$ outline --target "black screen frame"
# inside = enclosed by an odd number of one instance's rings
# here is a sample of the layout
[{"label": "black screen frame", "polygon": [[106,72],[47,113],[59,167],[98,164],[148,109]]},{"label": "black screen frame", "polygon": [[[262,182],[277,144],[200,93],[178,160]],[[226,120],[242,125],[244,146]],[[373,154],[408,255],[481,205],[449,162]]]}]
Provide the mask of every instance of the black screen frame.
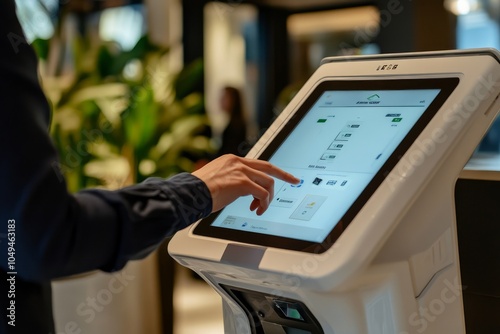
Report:
[{"label": "black screen frame", "polygon": [[325,91],[388,90],[404,90],[437,89],[441,90],[438,94],[372,179],[324,240],[320,243],[272,235],[239,230],[235,230],[211,225],[221,212],[216,212],[201,220],[193,230],[194,235],[205,236],[256,245],[319,254],[328,250],[345,230],[380,185],[385,179],[436,114],[458,85],[460,81],[459,77],[445,77],[441,78],[390,79],[354,80],[344,80],[334,79],[320,82],[310,93],[288,121],[256,159],[268,160],[303,118],[311,109]]}]

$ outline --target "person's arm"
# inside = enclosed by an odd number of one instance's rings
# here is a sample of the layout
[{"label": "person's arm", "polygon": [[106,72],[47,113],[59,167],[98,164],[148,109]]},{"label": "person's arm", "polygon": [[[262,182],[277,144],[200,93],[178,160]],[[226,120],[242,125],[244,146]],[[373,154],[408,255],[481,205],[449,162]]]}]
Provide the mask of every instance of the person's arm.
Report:
[{"label": "person's arm", "polygon": [[9,222],[15,226],[15,269],[19,276],[27,280],[42,281],[95,269],[110,271],[121,269],[128,260],[143,257],[151,251],[166,237],[226,205],[241,195],[252,195],[255,199],[250,208],[260,214],[266,209],[273,194],[273,181],[269,174],[289,182],[298,182],[295,178],[266,162],[256,161],[229,156],[222,157],[192,174],[180,174],[168,180],[156,179],[116,191],[92,190],[83,191],[73,196],[67,192],[66,184],[60,174],[58,157],[47,131],[49,120],[49,106],[38,83],[37,72],[37,60],[31,47],[24,41],[23,34],[15,15],[14,0],[5,0],[0,2],[0,151],[2,155],[0,162],[0,249],[1,269],[9,271],[7,256],[7,235]]},{"label": "person's arm", "polygon": [[150,180],[142,184],[117,191],[88,190],[73,196],[67,192],[66,184],[60,174],[58,157],[48,134],[50,109],[37,79],[37,60],[32,49],[25,41],[15,14],[14,0],[0,1],[0,151],[2,155],[0,162],[0,257],[2,270],[9,271],[7,260],[7,237],[9,221],[15,223],[15,269],[20,277],[35,281],[40,281],[100,268],[109,271],[119,269],[130,259],[144,256],[166,237],[210,212],[212,207],[210,194],[204,183],[190,174],[183,174],[168,180]]}]

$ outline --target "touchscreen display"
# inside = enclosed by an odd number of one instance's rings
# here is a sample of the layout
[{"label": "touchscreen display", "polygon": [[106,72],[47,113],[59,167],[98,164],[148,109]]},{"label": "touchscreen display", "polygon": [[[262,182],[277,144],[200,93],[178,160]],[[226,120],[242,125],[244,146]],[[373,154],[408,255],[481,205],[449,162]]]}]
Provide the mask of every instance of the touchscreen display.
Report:
[{"label": "touchscreen display", "polygon": [[[248,209],[252,200],[250,196],[240,198],[217,214],[202,222],[201,233],[209,227],[215,230],[228,230],[220,235],[236,240],[275,246],[278,240],[297,240],[303,249],[305,245],[322,244],[334,231],[337,238],[403,154],[433,116],[451,90],[446,81],[433,80],[426,83],[407,82],[407,88],[400,85],[368,89],[362,87],[371,85],[367,82],[360,82],[357,89],[345,89],[346,83],[324,83],[319,86],[260,157],[293,174],[301,180],[299,184],[292,185],[276,179],[274,197],[267,211],[259,217]],[[294,248],[290,242],[282,242],[284,248]],[[227,231],[235,231],[233,238]],[[262,236],[271,236],[267,240]]]}]

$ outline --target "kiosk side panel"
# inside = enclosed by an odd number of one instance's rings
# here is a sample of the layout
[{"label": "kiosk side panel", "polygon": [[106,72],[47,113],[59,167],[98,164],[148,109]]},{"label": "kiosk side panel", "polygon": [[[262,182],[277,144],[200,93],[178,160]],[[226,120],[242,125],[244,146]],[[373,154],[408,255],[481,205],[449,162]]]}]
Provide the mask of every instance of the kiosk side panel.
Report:
[{"label": "kiosk side panel", "polygon": [[456,184],[455,195],[460,263],[463,293],[465,320],[467,333],[500,333],[500,285],[500,222],[498,208],[500,201],[500,181],[459,179]]}]

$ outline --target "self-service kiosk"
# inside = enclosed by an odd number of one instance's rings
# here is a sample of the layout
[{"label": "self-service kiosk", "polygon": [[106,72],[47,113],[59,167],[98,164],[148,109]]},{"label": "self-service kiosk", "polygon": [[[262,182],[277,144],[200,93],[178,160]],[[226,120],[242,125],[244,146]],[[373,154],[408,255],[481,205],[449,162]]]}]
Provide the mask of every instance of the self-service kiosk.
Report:
[{"label": "self-service kiosk", "polygon": [[350,334],[465,333],[461,280],[459,267],[454,198],[455,181],[500,108],[500,53],[493,49],[477,50],[327,58],[249,153],[248,157],[267,160],[300,178],[301,182],[295,186],[276,180],[274,197],[268,210],[260,217],[248,209],[252,198],[242,197],[227,207],[177,234],[169,244],[169,253],[181,264],[197,272],[222,296],[224,308],[225,333]]}]

